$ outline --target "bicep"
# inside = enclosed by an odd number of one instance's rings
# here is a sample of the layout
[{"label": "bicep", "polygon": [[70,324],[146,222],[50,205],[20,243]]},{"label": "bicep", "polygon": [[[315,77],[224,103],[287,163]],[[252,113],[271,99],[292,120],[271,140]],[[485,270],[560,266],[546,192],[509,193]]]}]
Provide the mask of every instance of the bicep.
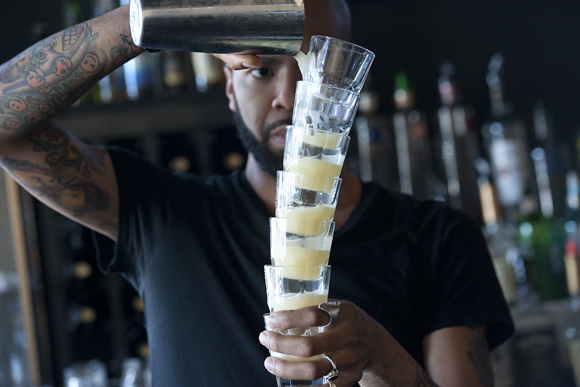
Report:
[{"label": "bicep", "polygon": [[483,326],[460,326],[441,329],[431,333],[423,341],[424,359],[426,371],[437,385],[443,387],[454,387],[477,386],[486,387],[493,386],[493,378],[485,330]]},{"label": "bicep", "polygon": [[20,141],[14,142],[8,151],[3,152],[0,162],[3,168],[23,187],[40,201],[57,211],[75,221],[115,240],[116,236],[117,222],[119,204],[117,183],[111,159],[107,151],[102,148],[90,146],[81,142],[64,130],[56,122],[52,122],[23,137]]}]

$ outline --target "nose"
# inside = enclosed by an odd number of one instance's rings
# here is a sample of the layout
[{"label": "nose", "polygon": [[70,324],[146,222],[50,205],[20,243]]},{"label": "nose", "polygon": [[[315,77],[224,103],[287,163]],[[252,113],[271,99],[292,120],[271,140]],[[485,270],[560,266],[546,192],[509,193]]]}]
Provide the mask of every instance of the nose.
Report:
[{"label": "nose", "polygon": [[281,108],[288,110],[292,110],[294,105],[296,86],[297,81],[302,80],[299,71],[294,71],[294,69],[287,69],[278,74],[279,78],[277,81],[276,95],[272,102],[272,108],[277,109]]}]

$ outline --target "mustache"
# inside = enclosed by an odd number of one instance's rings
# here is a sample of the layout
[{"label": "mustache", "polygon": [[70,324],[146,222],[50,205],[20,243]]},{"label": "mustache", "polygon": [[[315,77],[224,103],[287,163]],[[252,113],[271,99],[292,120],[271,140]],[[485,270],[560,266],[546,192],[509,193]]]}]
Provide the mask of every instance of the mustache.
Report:
[{"label": "mustache", "polygon": [[292,120],[291,118],[287,118],[285,119],[281,119],[269,124],[264,127],[263,134],[263,138],[266,142],[270,132],[283,125],[285,126],[292,125]]}]

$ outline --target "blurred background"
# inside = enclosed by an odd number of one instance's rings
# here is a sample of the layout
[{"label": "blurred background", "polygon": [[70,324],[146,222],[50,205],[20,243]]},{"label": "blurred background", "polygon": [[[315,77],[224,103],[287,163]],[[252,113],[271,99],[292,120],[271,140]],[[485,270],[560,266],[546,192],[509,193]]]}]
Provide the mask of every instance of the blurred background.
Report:
[{"label": "blurred background", "polygon": [[[515,337],[492,354],[497,386],[580,386],[580,313],[578,248],[580,140],[580,23],[579,1],[517,0],[462,1],[458,0],[349,0],[354,24],[353,41],[377,53],[363,93],[348,155],[350,168],[365,181],[375,179],[387,187],[424,199],[441,200],[470,214],[483,228],[505,296],[512,309],[517,329]],[[0,290],[0,386],[62,386],[76,374],[90,373],[113,386],[146,386],[148,349],[140,298],[123,279],[115,275],[104,276],[97,267],[91,233],[37,203],[7,178],[0,179]],[[191,171],[205,177],[243,167],[247,155],[238,141],[223,90],[222,64],[209,55],[165,51],[145,54],[110,75],[58,120],[85,142],[124,146],[173,171]],[[120,6],[118,0],[25,0],[3,4],[0,19],[0,62],[5,62],[35,42],[59,30]]]}]

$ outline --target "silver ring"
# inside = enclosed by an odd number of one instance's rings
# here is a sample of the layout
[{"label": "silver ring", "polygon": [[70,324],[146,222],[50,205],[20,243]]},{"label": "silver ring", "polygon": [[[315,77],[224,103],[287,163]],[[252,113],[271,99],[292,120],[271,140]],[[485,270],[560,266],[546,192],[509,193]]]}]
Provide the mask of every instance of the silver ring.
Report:
[{"label": "silver ring", "polygon": [[327,327],[333,323],[336,319],[338,315],[340,307],[340,302],[323,302],[318,305],[319,309],[324,311],[328,314],[330,319],[329,323],[323,326],[324,327],[322,328]]},{"label": "silver ring", "polygon": [[339,375],[339,371],[337,369],[336,364],[331,358],[326,355],[323,355],[323,359],[324,358],[329,361],[332,367],[332,369],[328,374],[323,377],[323,384],[329,383],[329,387],[330,386],[334,385],[329,381],[337,379]]}]

